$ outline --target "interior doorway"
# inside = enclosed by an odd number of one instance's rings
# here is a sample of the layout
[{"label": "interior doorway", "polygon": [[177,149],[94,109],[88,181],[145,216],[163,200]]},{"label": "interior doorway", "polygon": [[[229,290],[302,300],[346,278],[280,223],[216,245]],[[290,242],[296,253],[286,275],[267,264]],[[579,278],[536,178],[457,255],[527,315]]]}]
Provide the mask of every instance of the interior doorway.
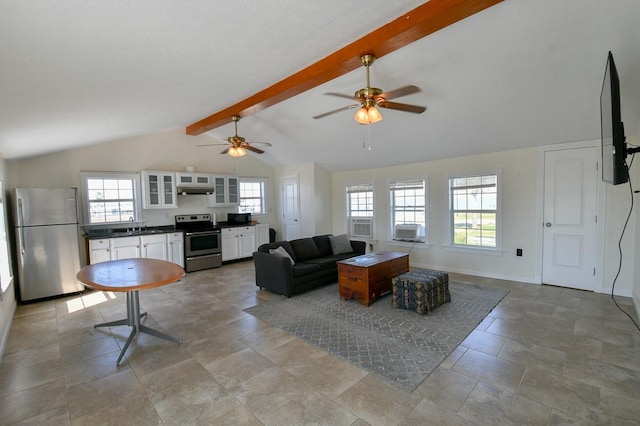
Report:
[{"label": "interior doorway", "polygon": [[299,199],[299,184],[297,176],[284,176],[281,181],[282,195],[282,200],[283,222],[282,220],[283,240],[289,241],[300,237]]},{"label": "interior doorway", "polygon": [[550,150],[544,151],[544,170],[542,268],[542,283],[593,291],[596,287],[597,235],[598,148],[593,146]]}]

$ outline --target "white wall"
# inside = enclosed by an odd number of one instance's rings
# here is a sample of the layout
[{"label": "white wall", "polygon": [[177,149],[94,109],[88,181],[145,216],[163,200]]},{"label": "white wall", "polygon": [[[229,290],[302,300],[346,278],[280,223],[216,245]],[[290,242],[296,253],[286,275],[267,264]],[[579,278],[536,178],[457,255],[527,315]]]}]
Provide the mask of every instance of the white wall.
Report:
[{"label": "white wall", "polygon": [[[636,267],[640,261],[640,233],[636,231],[640,228],[640,198],[637,193],[633,195],[634,212],[629,221],[622,244],[623,258],[621,276],[622,286],[626,287],[625,282],[630,282],[632,295],[637,315],[640,316],[640,268]],[[614,236],[618,233],[611,232],[610,238],[616,245],[616,250],[612,252],[610,248],[604,262],[609,266],[608,273],[609,283],[613,280],[619,264],[619,253],[617,249],[617,240]],[[640,157],[630,165],[630,175],[633,191],[640,190]],[[623,205],[627,207],[631,205],[631,195],[628,185],[619,185],[615,187],[610,187],[607,196],[615,189],[617,198],[623,198],[627,200]],[[615,221],[618,225],[617,230],[621,229],[628,213],[626,208],[615,209],[615,204],[611,202],[613,206]],[[635,146],[640,145],[640,135],[627,136],[627,142]],[[608,220],[607,223],[614,222],[614,220]]]},{"label": "white wall", "polygon": [[330,172],[316,164],[314,167],[314,188],[315,231],[314,235],[328,234],[332,233],[333,229],[332,222],[332,179],[332,175]]},{"label": "white wall", "polygon": [[[630,188],[628,184],[613,185],[605,184],[605,194],[604,198],[606,221],[604,231],[604,251],[602,287],[599,291],[606,293],[611,293],[613,283],[616,279],[614,293],[620,295],[631,296],[634,291],[638,293],[639,284],[633,282],[636,271],[634,259],[638,256],[636,247],[640,247],[637,243],[636,227],[639,215],[640,201],[637,194],[633,196],[634,206],[632,215],[624,231],[624,238],[619,241],[628,216],[632,198]],[[634,163],[630,175],[634,189],[640,189],[640,166]],[[620,269],[620,250],[622,250],[622,264]]]},{"label": "white wall", "polygon": [[[529,282],[535,282],[535,231],[536,209],[536,149],[526,149],[436,161],[411,164],[402,166],[337,173],[333,174],[333,214],[334,234],[347,232],[344,216],[346,210],[345,187],[349,183],[374,181],[375,193],[376,217],[375,230],[377,241],[374,245],[374,250],[409,251],[411,265],[471,274]],[[502,170],[502,201],[503,251],[498,255],[472,254],[450,250],[448,233],[448,178],[455,174],[492,172]],[[428,181],[429,223],[429,246],[425,248],[390,241],[390,220],[388,190],[388,181],[406,178],[412,178],[426,176]],[[516,248],[523,249],[523,257],[516,257]]]},{"label": "white wall", "polygon": [[[331,173],[313,162],[292,166],[280,167],[275,170],[278,185],[283,177],[294,176],[298,177],[299,182],[300,236],[305,237],[328,233],[332,233],[331,213],[332,209],[331,194]],[[282,193],[278,188],[276,202],[278,206],[278,239],[283,239],[281,231],[282,227],[281,223],[282,217]]]}]

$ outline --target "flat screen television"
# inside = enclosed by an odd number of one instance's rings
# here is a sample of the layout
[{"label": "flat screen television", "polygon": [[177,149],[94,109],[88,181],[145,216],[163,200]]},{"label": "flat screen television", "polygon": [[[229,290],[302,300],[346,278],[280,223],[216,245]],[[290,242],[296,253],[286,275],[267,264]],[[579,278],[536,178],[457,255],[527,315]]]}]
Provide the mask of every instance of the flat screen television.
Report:
[{"label": "flat screen television", "polygon": [[628,181],[628,168],[626,162],[627,153],[627,148],[623,122],[621,121],[620,83],[612,53],[609,50],[600,100],[601,120],[601,158],[602,180],[610,183],[616,185],[624,183]]}]

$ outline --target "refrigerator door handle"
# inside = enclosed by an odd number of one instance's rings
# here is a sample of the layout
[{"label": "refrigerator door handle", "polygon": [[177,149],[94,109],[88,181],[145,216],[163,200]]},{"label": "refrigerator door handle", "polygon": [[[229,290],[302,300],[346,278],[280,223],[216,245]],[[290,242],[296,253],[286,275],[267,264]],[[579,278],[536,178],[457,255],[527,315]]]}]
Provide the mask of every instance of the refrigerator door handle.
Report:
[{"label": "refrigerator door handle", "polygon": [[18,221],[19,227],[19,235],[20,239],[19,243],[21,250],[22,255],[26,254],[25,253],[24,240],[25,242],[24,235],[24,228],[22,201],[20,198],[17,200],[18,206],[18,213],[19,219],[18,217],[19,223]]}]

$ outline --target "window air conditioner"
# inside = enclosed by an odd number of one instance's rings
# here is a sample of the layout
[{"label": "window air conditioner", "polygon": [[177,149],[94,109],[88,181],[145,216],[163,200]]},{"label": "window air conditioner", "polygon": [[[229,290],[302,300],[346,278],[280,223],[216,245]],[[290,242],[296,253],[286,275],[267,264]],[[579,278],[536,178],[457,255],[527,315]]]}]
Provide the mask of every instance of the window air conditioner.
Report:
[{"label": "window air conditioner", "polygon": [[373,238],[373,218],[351,218],[350,223],[350,234],[352,237],[369,238]]},{"label": "window air conditioner", "polygon": [[398,240],[407,241],[416,241],[420,239],[420,235],[421,225],[417,224],[396,224],[394,232],[394,239]]}]

